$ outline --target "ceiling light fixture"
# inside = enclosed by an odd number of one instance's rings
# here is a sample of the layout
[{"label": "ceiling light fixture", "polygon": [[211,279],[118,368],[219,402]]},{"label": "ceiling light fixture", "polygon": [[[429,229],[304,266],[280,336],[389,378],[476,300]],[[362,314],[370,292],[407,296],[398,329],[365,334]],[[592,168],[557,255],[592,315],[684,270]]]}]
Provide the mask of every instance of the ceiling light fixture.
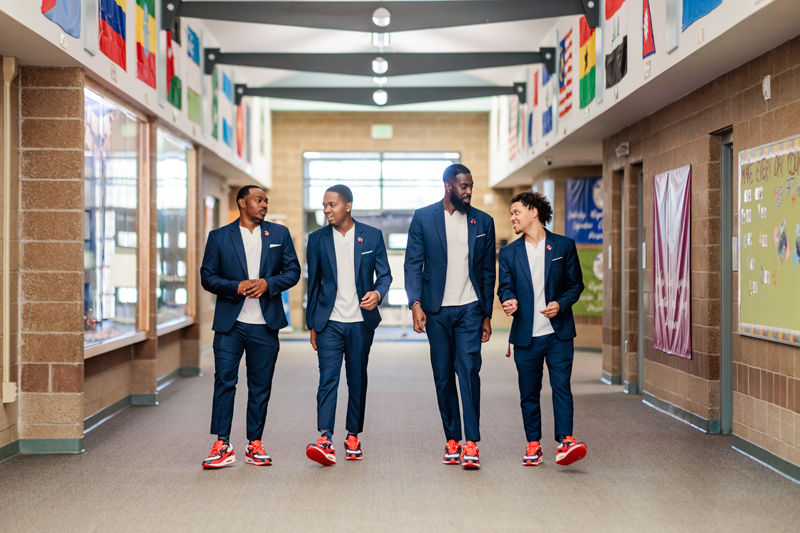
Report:
[{"label": "ceiling light fixture", "polygon": [[374,83],[380,87],[385,86],[388,82],[388,78],[386,77],[373,77],[372,79]]},{"label": "ceiling light fixture", "polygon": [[377,89],[373,94],[373,100],[377,105],[382,106],[386,104],[388,100],[388,95],[386,91],[382,89]]},{"label": "ceiling light fixture", "polygon": [[374,73],[380,75],[385,74],[388,70],[388,61],[381,57],[376,57],[372,62],[372,68]]},{"label": "ceiling light fixture", "polygon": [[374,24],[380,27],[385,27],[390,24],[391,16],[390,12],[385,8],[378,8],[373,12],[372,19]]},{"label": "ceiling light fixture", "polygon": [[390,33],[372,33],[372,45],[382,50],[384,48],[389,46],[390,42]]}]

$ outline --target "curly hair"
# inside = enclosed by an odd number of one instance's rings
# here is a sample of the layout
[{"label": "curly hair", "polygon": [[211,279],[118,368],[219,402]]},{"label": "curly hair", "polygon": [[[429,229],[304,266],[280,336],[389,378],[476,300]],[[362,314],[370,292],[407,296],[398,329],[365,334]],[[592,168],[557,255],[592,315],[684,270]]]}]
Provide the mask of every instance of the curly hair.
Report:
[{"label": "curly hair", "polygon": [[537,192],[522,192],[513,196],[509,202],[512,206],[515,202],[520,202],[530,210],[536,207],[538,214],[538,218],[543,226],[552,220],[553,212],[551,205],[547,198],[543,195]]}]

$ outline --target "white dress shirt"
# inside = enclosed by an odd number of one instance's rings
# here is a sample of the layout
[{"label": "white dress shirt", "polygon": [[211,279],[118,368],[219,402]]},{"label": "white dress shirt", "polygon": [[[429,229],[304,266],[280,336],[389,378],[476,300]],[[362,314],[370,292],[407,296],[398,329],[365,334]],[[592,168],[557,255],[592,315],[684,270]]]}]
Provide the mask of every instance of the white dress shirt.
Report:
[{"label": "white dress shirt", "polygon": [[[241,234],[244,246],[249,279],[259,279],[260,264],[262,247],[262,240],[260,226],[254,229],[252,233],[246,228],[240,225],[239,227]],[[260,305],[260,299],[252,298],[246,298],[239,315],[237,321],[249,324],[266,324]]]},{"label": "white dress shirt", "polygon": [[525,243],[531,274],[534,294],[533,337],[539,337],[554,333],[550,320],[539,312],[547,307],[545,295],[545,239],[543,238],[538,244],[536,248],[530,243]]},{"label": "white dress shirt", "polygon": [[477,296],[469,276],[469,255],[467,215],[456,210],[451,216],[445,209],[444,214],[447,245],[447,261],[445,287],[442,306],[460,306],[469,304],[478,300]]},{"label": "white dress shirt", "polygon": [[360,306],[360,302],[358,297],[355,279],[354,261],[355,225],[343,235],[336,228],[332,229],[336,260],[337,276],[337,292],[330,320],[345,323],[363,322]]}]

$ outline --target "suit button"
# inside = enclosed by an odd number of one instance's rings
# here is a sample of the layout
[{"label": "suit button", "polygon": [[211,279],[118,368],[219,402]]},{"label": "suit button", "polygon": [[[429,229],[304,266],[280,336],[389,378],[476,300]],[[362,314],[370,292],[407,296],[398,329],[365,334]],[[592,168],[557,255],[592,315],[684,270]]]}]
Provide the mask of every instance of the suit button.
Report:
[{"label": "suit button", "polygon": [[444,263],[444,267],[448,266],[446,265],[448,264]]}]

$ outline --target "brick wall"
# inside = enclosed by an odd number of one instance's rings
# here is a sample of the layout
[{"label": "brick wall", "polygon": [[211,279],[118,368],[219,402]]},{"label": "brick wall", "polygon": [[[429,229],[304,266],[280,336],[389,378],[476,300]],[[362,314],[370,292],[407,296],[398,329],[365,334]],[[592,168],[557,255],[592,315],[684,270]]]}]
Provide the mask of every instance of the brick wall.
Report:
[{"label": "brick wall", "polygon": [[[615,180],[615,170],[623,171],[626,184],[632,183],[637,169],[632,165],[641,162],[644,172],[643,203],[646,242],[653,243],[652,177],[657,173],[692,164],[691,262],[692,360],[671,356],[653,348],[653,247],[648,245],[645,278],[645,347],[644,390],[691,413],[712,421],[720,418],[720,290],[730,290],[734,296],[734,331],[739,330],[736,315],[738,278],[734,272],[733,287],[720,287],[720,139],[711,133],[732,127],[735,152],[800,134],[800,38],[796,38],[726,74],[604,141],[604,178]],[[800,464],[800,349],[733,334],[734,387],[734,434],[796,464]],[[606,188],[604,244],[618,249],[622,238],[617,199],[625,192],[619,187]],[[613,354],[620,325],[616,297],[607,297],[604,318],[604,348],[610,357],[604,357],[604,369],[620,368]],[[772,81],[772,99],[764,101],[760,82],[768,74]],[[618,159],[613,152],[621,142],[630,142],[630,156]],[[619,294],[619,277],[612,276],[604,288]],[[734,208],[734,235],[738,235],[738,216]],[[738,197],[738,180],[734,177],[734,198]],[[627,249],[639,251],[627,237]],[[615,251],[614,269],[620,270]],[[628,282],[635,281],[628,272]]]}]

